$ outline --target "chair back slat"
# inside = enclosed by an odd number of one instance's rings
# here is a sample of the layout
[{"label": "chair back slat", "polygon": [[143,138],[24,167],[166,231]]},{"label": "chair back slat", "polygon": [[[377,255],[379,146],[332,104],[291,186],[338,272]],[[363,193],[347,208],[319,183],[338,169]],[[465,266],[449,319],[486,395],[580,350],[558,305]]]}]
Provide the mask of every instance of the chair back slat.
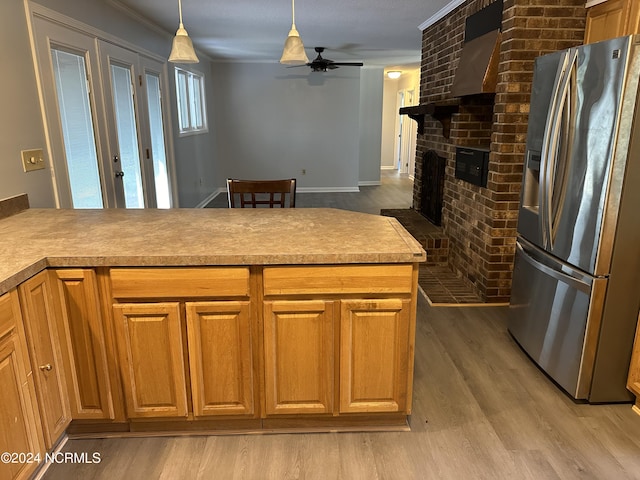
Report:
[{"label": "chair back slat", "polygon": [[[262,205],[272,208],[278,206],[281,208],[295,208],[295,203],[296,183],[296,179],[272,180],[250,180],[230,179],[227,179],[228,200],[230,208],[256,208]],[[240,199],[239,206],[236,197]]]}]

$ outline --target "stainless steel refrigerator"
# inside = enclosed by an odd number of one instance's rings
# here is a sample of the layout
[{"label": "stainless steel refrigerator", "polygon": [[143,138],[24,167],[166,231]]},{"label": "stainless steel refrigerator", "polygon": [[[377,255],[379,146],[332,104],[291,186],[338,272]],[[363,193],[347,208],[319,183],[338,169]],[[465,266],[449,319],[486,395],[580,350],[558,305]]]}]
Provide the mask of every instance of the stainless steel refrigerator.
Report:
[{"label": "stainless steel refrigerator", "polygon": [[518,234],[508,326],[510,333],[531,358],[563,389],[574,398],[596,403],[629,401],[632,397],[625,387],[640,302],[640,121],[638,95],[640,68],[640,39],[638,35],[578,47],[536,58],[527,137],[525,163],[518,223]]}]

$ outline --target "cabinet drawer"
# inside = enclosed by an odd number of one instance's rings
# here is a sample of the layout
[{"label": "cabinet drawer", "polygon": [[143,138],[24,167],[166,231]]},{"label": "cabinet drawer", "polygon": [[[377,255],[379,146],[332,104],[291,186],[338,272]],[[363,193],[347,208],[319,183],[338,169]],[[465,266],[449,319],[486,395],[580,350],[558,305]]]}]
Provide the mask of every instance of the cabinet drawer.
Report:
[{"label": "cabinet drawer", "polygon": [[357,293],[366,294],[408,294],[412,293],[413,275],[413,266],[409,264],[392,264],[390,265],[374,265],[314,266],[305,267],[295,266],[265,267],[263,273],[265,295],[325,294],[353,294]]},{"label": "cabinet drawer", "polygon": [[113,298],[118,298],[205,297],[236,296],[249,296],[249,269],[245,267],[195,268],[179,268],[114,268],[110,270],[110,274]]}]

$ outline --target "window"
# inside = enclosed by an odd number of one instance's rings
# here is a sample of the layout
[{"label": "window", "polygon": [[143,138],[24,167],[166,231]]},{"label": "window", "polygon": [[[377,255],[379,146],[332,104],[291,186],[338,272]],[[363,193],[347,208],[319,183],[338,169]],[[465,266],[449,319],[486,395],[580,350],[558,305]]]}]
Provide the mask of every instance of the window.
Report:
[{"label": "window", "polygon": [[175,68],[178,116],[180,135],[207,131],[206,114],[204,92],[204,75]]}]

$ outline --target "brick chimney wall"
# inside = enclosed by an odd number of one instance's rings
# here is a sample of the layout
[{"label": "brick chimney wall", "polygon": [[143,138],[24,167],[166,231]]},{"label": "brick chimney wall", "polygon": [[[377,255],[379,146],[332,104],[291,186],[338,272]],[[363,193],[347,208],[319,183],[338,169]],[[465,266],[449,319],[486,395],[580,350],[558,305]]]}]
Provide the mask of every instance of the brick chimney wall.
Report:
[{"label": "brick chimney wall", "polygon": [[[449,265],[472,283],[480,296],[489,302],[507,302],[510,296],[512,271],[515,249],[516,231],[534,58],[540,55],[582,44],[586,12],[584,0],[536,0],[535,5],[529,0],[504,0],[499,75],[496,93],[462,97],[459,112],[452,117],[450,138],[444,138],[441,124],[429,116],[425,117],[424,134],[418,135],[413,205],[419,211],[421,195],[421,159],[426,150],[433,150],[447,159],[444,190],[443,227],[450,244]],[[448,15],[423,31],[420,94],[420,104],[453,101],[450,91],[464,39],[465,19],[494,0],[469,0]],[[490,148],[490,161],[487,188],[478,187],[455,178],[455,146]]]}]

